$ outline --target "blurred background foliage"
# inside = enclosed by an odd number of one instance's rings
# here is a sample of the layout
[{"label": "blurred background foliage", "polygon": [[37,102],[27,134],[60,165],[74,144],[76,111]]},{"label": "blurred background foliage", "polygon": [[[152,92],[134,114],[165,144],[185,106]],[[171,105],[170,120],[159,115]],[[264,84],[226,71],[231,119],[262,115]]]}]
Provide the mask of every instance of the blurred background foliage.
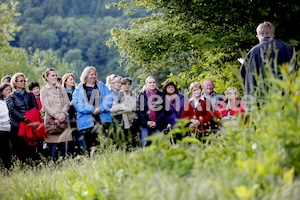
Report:
[{"label": "blurred background foliage", "polygon": [[[114,73],[124,76],[133,76],[135,84],[143,84],[144,79],[149,75],[154,75],[157,79],[160,86],[167,79],[171,79],[176,82],[182,91],[194,80],[202,82],[208,78],[215,81],[216,90],[221,93],[229,86],[236,86],[241,90],[238,72],[239,66],[237,58],[243,57],[250,48],[257,43],[255,30],[258,24],[265,20],[271,21],[276,27],[276,37],[285,41],[298,51],[300,36],[295,28],[299,26],[298,16],[300,7],[300,3],[296,0],[280,1],[245,1],[231,0],[224,2],[212,0],[208,1],[198,0],[191,1],[183,0],[166,1],[144,0],[89,0],[85,1],[73,0],[58,0],[54,2],[47,0],[33,0],[15,1],[1,0],[0,29],[1,72],[1,76],[19,71],[30,72],[29,77],[33,80],[41,81],[41,73],[47,67],[53,66],[59,69],[60,76],[67,72],[73,72],[76,76],[77,83],[84,67],[91,65],[95,66],[98,70],[100,80],[104,81],[107,75]],[[18,51],[18,53],[10,53],[6,52]],[[18,57],[24,61],[18,61]]]},{"label": "blurred background foliage", "polygon": [[163,82],[171,71],[174,76],[170,77],[179,84],[181,90],[185,89],[189,83],[195,80],[202,82],[206,79],[211,79],[215,81],[216,90],[222,93],[229,86],[237,86],[241,91],[240,80],[238,75],[239,65],[237,58],[245,56],[246,52],[253,46],[258,43],[256,37],[256,28],[258,24],[266,20],[272,22],[276,28],[276,37],[285,41],[297,50],[299,50],[300,35],[294,31],[295,27],[299,27],[300,23],[297,18],[300,8],[300,4],[297,0],[285,1],[241,1],[237,0],[221,1],[209,0],[211,1],[197,0],[192,1],[184,0],[164,1],[146,0],[130,0],[132,1],[122,0],[117,3],[110,5],[123,9],[134,7],[137,13],[140,9],[150,11],[151,15],[145,17],[132,20],[129,28],[115,28],[111,29],[111,37],[108,44],[117,46],[121,56],[126,64],[127,70],[131,72],[136,77],[144,79],[147,75],[151,74],[156,76],[160,82]]},{"label": "blurred background foliage", "polygon": [[[78,79],[82,69],[87,65],[94,65],[98,70],[100,79],[111,73],[127,74],[143,82],[146,76],[155,74],[160,85],[167,78],[175,81],[182,90],[194,80],[202,81],[209,78],[215,81],[217,91],[222,93],[227,86],[231,85],[241,87],[237,73],[239,66],[237,58],[243,57],[250,48],[257,43],[255,31],[257,24],[265,20],[273,22],[276,27],[276,36],[290,44],[298,52],[299,46],[299,2],[295,0],[279,1],[241,1],[233,0],[223,1],[181,0],[167,1],[141,0],[121,1],[111,5],[111,9],[105,9],[105,4],[114,1],[100,1],[58,0],[54,2],[49,0],[25,0],[17,4],[13,1],[0,0],[0,76],[20,71],[24,72],[30,81],[35,80],[42,81],[41,76],[46,67],[53,66],[57,68],[60,75],[71,71],[75,73]],[[269,79],[265,82],[271,86],[262,110],[253,110],[243,125],[239,129],[231,130],[222,137],[212,137],[209,145],[190,140],[174,146],[170,145],[170,135],[184,131],[186,125],[182,122],[168,135],[159,134],[153,138],[153,145],[146,149],[138,149],[130,153],[108,146],[99,150],[100,154],[90,157],[71,159],[57,165],[43,164],[32,169],[17,163],[11,172],[0,173],[0,196],[5,199],[142,199],[299,199],[300,149],[299,127],[300,95],[300,73],[288,74],[287,69],[283,68],[283,80]],[[295,63],[299,63],[299,54],[295,54]],[[106,47],[106,42],[111,48]]]}]

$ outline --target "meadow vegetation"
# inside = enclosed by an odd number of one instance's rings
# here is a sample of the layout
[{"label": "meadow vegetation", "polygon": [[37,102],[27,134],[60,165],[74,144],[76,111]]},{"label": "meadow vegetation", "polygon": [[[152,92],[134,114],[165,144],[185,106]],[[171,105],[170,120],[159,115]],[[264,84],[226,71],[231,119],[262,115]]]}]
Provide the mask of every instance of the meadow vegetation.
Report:
[{"label": "meadow vegetation", "polygon": [[128,152],[110,145],[102,145],[92,157],[79,157],[65,160],[57,163],[43,163],[36,167],[29,167],[16,163],[12,171],[0,171],[0,199],[173,199],[298,199],[300,194],[300,182],[299,178],[300,170],[300,141],[299,132],[300,122],[299,118],[300,100],[300,78],[299,73],[289,74],[288,70],[289,66],[283,66],[283,76],[281,80],[270,77],[266,80],[269,86],[269,90],[260,109],[255,108],[256,104],[252,104],[251,111],[246,120],[242,119],[240,128],[231,130],[226,134],[211,136],[205,144],[193,138],[186,138],[176,144],[171,142],[174,134],[185,133],[189,130],[185,127],[186,121],[181,121],[168,135],[158,134],[151,138],[153,144],[147,148],[138,148]]}]

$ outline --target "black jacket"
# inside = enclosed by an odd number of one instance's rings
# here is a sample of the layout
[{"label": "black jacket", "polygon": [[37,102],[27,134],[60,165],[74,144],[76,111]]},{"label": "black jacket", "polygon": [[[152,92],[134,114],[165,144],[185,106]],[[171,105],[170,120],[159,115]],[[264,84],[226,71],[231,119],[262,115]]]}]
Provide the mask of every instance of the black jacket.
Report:
[{"label": "black jacket", "polygon": [[[69,111],[68,110],[70,123],[71,128],[77,128],[77,113],[75,108],[74,105],[71,105]],[[72,94],[68,92],[67,93],[68,97],[71,103],[72,99]]]},{"label": "black jacket", "polygon": [[[244,63],[243,64],[240,69],[240,74],[244,80],[245,90],[246,94],[254,94],[258,85],[257,83],[256,76],[258,76],[265,80],[266,77],[266,71],[268,64],[270,67],[271,73],[276,77],[280,78],[281,76],[280,70],[277,67],[281,65],[285,63],[289,63],[292,57],[292,50],[287,44],[280,40],[270,38],[266,38],[251,49],[248,53]],[[277,61],[277,66],[273,63]],[[269,60],[272,63],[268,63]]]},{"label": "black jacket", "polygon": [[21,94],[14,91],[15,92],[13,92],[7,96],[6,100],[9,112],[11,123],[12,126],[19,126],[20,122],[21,121],[25,121],[25,115],[24,117],[25,112],[30,110],[35,107],[37,109],[38,109],[38,105],[34,96],[31,92],[29,93],[25,91],[24,94]]},{"label": "black jacket", "polygon": [[[145,90],[144,92],[140,93],[138,97],[137,98],[137,111],[138,118],[142,126],[147,126],[147,122],[149,121],[148,113],[149,115],[149,108],[147,103],[148,101]],[[161,108],[156,111],[156,119],[155,121],[157,125],[157,127],[161,128],[165,128],[166,124],[165,117],[165,98],[163,93],[159,91],[158,90],[157,95],[161,97],[162,102],[158,102],[158,106]]]}]

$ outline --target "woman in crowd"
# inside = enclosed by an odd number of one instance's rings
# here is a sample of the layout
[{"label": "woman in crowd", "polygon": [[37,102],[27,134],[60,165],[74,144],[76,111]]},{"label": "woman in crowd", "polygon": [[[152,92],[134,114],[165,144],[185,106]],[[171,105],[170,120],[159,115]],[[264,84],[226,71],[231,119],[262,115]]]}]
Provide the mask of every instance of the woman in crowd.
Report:
[{"label": "woman in crowd", "polygon": [[69,116],[70,126],[72,130],[72,134],[73,140],[77,149],[76,153],[81,154],[80,147],[80,142],[82,142],[83,138],[84,137],[78,138],[77,115],[77,113],[73,103],[72,96],[75,89],[75,75],[72,73],[67,73],[63,75],[62,80],[62,85],[65,89],[69,98],[70,102],[69,106],[70,106],[68,114],[69,114]]},{"label": "woman in crowd", "polygon": [[34,95],[38,105],[38,110],[40,111],[42,108],[42,106],[40,98],[40,87],[38,82],[30,82],[28,85],[29,92],[30,90]]},{"label": "woman in crowd", "polygon": [[238,117],[243,115],[246,111],[245,107],[244,102],[240,101],[239,98],[239,94],[236,88],[234,87],[228,87],[225,92],[225,97],[227,98],[223,101],[221,103],[216,109],[214,113],[215,116],[219,119],[221,119],[220,128],[222,132],[227,132],[227,127],[229,127],[233,128],[238,126]]},{"label": "woman in crowd", "polygon": [[[118,132],[120,132],[116,127],[118,126],[122,128],[121,138],[119,137],[116,139],[127,142],[126,143],[126,147],[132,146],[133,142],[132,134],[131,133],[130,129],[133,122],[132,116],[129,116],[131,115],[133,110],[135,110],[136,99],[135,96],[132,98],[129,93],[130,85],[126,87],[125,86],[123,87],[122,81],[123,81],[122,77],[116,75],[111,77],[111,84],[110,86],[114,99],[112,107],[110,111],[113,118],[114,124],[115,130],[114,128],[114,133],[118,133],[115,135],[119,136]],[[134,101],[135,102],[132,106],[132,101]],[[121,89],[123,88],[124,90]]]},{"label": "woman in crowd", "polygon": [[[18,137],[19,131],[19,127],[21,122],[25,122],[27,124],[31,123],[29,119],[25,117],[26,112],[34,108],[38,109],[38,105],[33,94],[31,92],[27,92],[25,88],[26,84],[26,77],[24,73],[19,73],[14,74],[11,79],[11,85],[13,88],[13,92],[8,95],[6,99],[7,105],[9,110],[11,125],[12,141],[13,153],[23,162],[31,160],[35,160],[39,159],[39,149],[34,145],[30,145],[25,141],[22,138]],[[20,133],[23,135],[25,132]]]},{"label": "woman in crowd", "polygon": [[0,170],[1,168],[1,162],[5,168],[9,169],[11,165],[11,152],[10,145],[11,129],[9,113],[6,102],[6,97],[12,92],[12,88],[9,84],[5,83],[0,86]]},{"label": "woman in crowd", "polygon": [[112,74],[110,76],[109,74],[106,78],[106,81],[105,86],[106,84],[107,88],[111,90],[111,82],[114,77],[118,75]]},{"label": "woman in crowd", "polygon": [[166,103],[165,107],[166,113],[165,111],[166,122],[170,128],[174,126],[176,122],[181,116],[182,111],[184,107],[184,97],[181,93],[180,95],[176,85],[172,82],[167,81],[163,86],[163,92],[165,95],[165,99]]},{"label": "woman in crowd", "polygon": [[124,102],[124,93],[125,92],[121,91],[122,79],[122,77],[117,75],[113,75],[109,82],[110,82],[110,87],[111,93],[113,97],[113,103],[111,109],[110,108],[111,115],[113,118],[113,122],[115,126],[115,127],[119,126],[123,128],[122,122],[123,123],[122,115],[125,111],[126,110]]},{"label": "woman in crowd", "polygon": [[[97,73],[96,68],[92,66],[87,66],[83,71],[80,78],[81,83],[78,85],[73,94],[73,98],[74,106],[77,112],[77,118],[79,134],[79,137],[84,136],[84,142],[81,147],[90,152],[92,147],[99,144],[98,137],[98,132],[108,132],[108,129],[112,121],[110,111],[112,104],[113,99],[110,94],[111,94],[110,90],[102,82],[97,80]],[[102,129],[98,128],[102,126]]]},{"label": "woman in crowd", "polygon": [[10,84],[11,80],[11,77],[8,75],[4,75],[6,76],[2,77],[1,82],[1,84],[8,83],[6,84]]},{"label": "woman in crowd", "polygon": [[110,75],[107,84],[110,83],[109,89],[110,88],[113,99],[113,103],[111,108],[110,111],[112,117],[113,125],[113,131],[111,136],[118,147],[123,145],[125,141],[125,135],[124,130],[125,128],[129,129],[129,123],[128,116],[126,115],[122,115],[128,110],[125,106],[124,99],[124,93],[121,89],[122,81],[122,77],[117,75]]},{"label": "woman in crowd", "polygon": [[60,123],[68,124],[69,120],[68,116],[69,104],[70,102],[66,91],[57,80],[57,73],[56,69],[52,68],[47,68],[43,76],[47,83],[46,85],[41,88],[41,100],[44,112],[45,112],[45,122],[47,129],[47,135],[45,141],[48,147],[48,154],[51,160],[56,161],[60,155],[64,157],[71,152],[72,147],[72,135],[67,131],[62,130],[56,131],[57,130],[50,131],[48,124],[53,121],[57,124]]},{"label": "woman in crowd", "polygon": [[150,145],[150,141],[147,141],[147,137],[154,134],[156,132],[160,132],[166,127],[164,109],[165,111],[164,104],[165,104],[164,99],[164,94],[158,90],[155,78],[152,76],[146,77],[145,86],[145,90],[138,95],[137,102],[137,112],[139,120],[141,124],[141,131],[140,135],[141,143],[143,147]]},{"label": "woman in crowd", "polygon": [[127,110],[124,114],[123,112],[123,118],[128,117],[129,127],[124,124],[125,134],[127,136],[127,140],[129,144],[133,147],[137,147],[139,141],[138,137],[139,129],[138,117],[135,111],[136,111],[136,94],[133,92],[131,87],[132,81],[129,77],[126,77],[122,79],[122,84],[121,89],[124,93],[124,103]]},{"label": "woman in crowd", "polygon": [[206,103],[210,101],[206,99],[205,98],[201,99],[201,95],[202,89],[201,84],[198,82],[194,82],[190,84],[189,91],[192,95],[191,99],[186,101],[185,104],[184,108],[181,115],[181,118],[187,118],[189,121],[189,127],[193,128],[192,135],[193,135],[200,139],[201,139],[202,136],[207,136],[210,132],[210,126],[209,122],[213,119],[212,107],[209,102],[208,104]]}]

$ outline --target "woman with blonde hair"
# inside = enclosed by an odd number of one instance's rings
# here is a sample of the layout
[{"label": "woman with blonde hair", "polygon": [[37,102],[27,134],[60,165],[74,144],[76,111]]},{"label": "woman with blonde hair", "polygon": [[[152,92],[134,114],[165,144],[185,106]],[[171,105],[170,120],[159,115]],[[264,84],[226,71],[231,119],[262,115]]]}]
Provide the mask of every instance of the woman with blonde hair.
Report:
[{"label": "woman with blonde hair", "polygon": [[61,123],[67,124],[66,130],[69,126],[69,116],[68,118],[69,104],[70,102],[66,90],[61,85],[58,81],[57,76],[58,78],[56,69],[52,68],[47,68],[43,76],[47,84],[41,88],[40,92],[41,96],[42,107],[45,112],[45,119],[44,119],[47,129],[47,135],[44,141],[47,143],[49,156],[52,160],[56,161],[60,154],[63,157],[70,153],[70,151],[72,144],[72,135],[67,131],[59,130],[61,131],[54,130],[50,130],[48,124],[52,123],[52,119],[56,124]]},{"label": "woman with blonde hair", "polygon": [[145,90],[140,93],[137,99],[137,113],[141,126],[141,130],[140,135],[141,143],[143,147],[150,145],[150,141],[147,141],[147,137],[152,135],[157,132],[161,132],[166,126],[165,117],[165,109],[164,94],[160,91],[159,91],[157,87],[156,80],[153,76],[148,76],[145,81]]},{"label": "woman with blonde hair", "polygon": [[[38,109],[38,105],[34,96],[33,93],[25,91],[27,79],[24,73],[18,72],[13,75],[11,79],[11,85],[13,89],[13,92],[9,94],[6,98],[6,102],[9,110],[11,126],[13,155],[14,153],[20,160],[24,162],[31,159],[34,160],[38,159],[39,157],[38,153],[39,151],[38,145],[33,145],[35,146],[30,145],[24,140],[18,136],[20,132],[19,128],[22,121],[23,123],[30,124],[31,122],[25,115],[26,112],[34,108]],[[26,131],[22,130],[22,135]]]},{"label": "woman with blonde hair", "polygon": [[[67,73],[62,76],[62,85],[66,90],[68,97],[70,101],[70,105],[69,112],[70,127],[72,130],[72,134],[73,140],[75,144],[77,149],[79,148],[78,143],[78,136],[77,117],[77,113],[73,103],[72,96],[75,89],[75,75],[72,73]],[[80,152],[79,150],[78,154]]]},{"label": "woman with blonde hair", "polygon": [[202,87],[200,83],[198,82],[192,82],[189,87],[189,91],[192,95],[191,99],[185,101],[185,105],[181,115],[181,118],[187,118],[189,121],[189,126],[193,129],[191,133],[199,139],[204,136],[208,136],[210,132],[210,122],[213,118],[212,107],[209,100],[204,97],[201,98]]},{"label": "woman with blonde hair", "polygon": [[89,152],[93,149],[91,148],[99,144],[98,137],[98,132],[107,132],[110,125],[112,121],[110,111],[112,104],[113,99],[110,91],[103,82],[97,80],[97,72],[96,68],[92,66],[87,66],[83,71],[80,78],[81,83],[78,85],[73,94],[73,98],[74,106],[77,112],[77,121],[78,125],[79,137],[85,138],[81,142],[81,147]]},{"label": "woman with blonde hair", "polygon": [[215,116],[219,119],[221,119],[220,128],[222,132],[226,132],[228,126],[235,127],[238,125],[238,116],[243,116],[243,115],[246,111],[245,107],[244,102],[240,101],[239,98],[239,93],[235,87],[228,87],[225,92],[225,95],[226,99],[220,103],[220,104],[216,109],[214,113]]},{"label": "woman with blonde hair", "polygon": [[109,74],[106,78],[106,84],[107,88],[111,90],[112,79],[118,76],[119,75],[112,74],[110,76]]},{"label": "woman with blonde hair", "polygon": [[[125,92],[121,91],[122,81],[122,77],[117,75],[109,75],[110,79],[109,84],[110,82],[110,87],[111,93],[113,97],[113,103],[111,109],[110,108],[111,115],[114,119],[114,123],[117,123],[118,126],[122,126],[122,115],[126,110],[126,108],[124,102],[124,93]],[[116,127],[116,124],[115,125]]]}]

